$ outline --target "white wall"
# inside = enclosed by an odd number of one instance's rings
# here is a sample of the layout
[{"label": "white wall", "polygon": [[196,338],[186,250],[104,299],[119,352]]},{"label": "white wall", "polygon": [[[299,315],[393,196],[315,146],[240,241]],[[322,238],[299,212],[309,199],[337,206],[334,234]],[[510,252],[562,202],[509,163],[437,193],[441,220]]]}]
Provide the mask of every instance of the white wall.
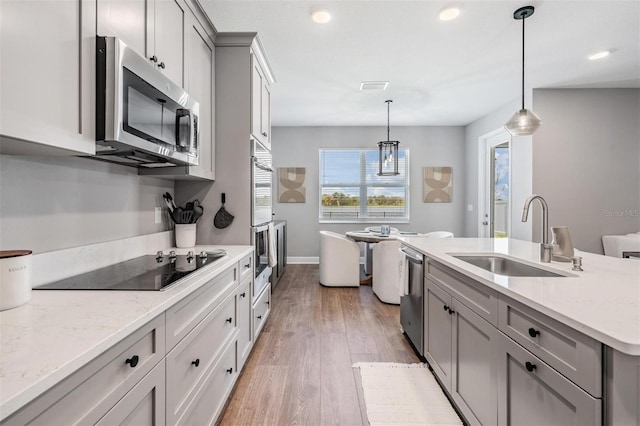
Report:
[{"label": "white wall", "polygon": [[[498,129],[502,129],[504,125],[520,106],[520,99],[515,100],[471,123],[465,127],[465,168],[467,172],[465,184],[466,188],[465,197],[465,237],[478,237],[478,213],[483,207],[478,205],[478,179],[479,157],[481,149],[480,137]],[[511,160],[511,225],[511,237],[526,240],[531,240],[532,221],[521,223],[522,207],[525,199],[532,193],[532,184],[531,137],[513,137],[510,148]],[[472,212],[467,209],[468,205],[472,205]]]},{"label": "white wall", "polygon": [[574,246],[582,250],[597,253],[603,253],[601,239],[602,235],[640,232],[640,89],[541,89],[534,91],[535,110],[544,123],[533,136],[533,190],[544,197],[549,205],[549,226],[568,225]]},{"label": "white wall", "polygon": [[159,232],[169,229],[168,216],[163,215],[163,223],[156,225],[154,221],[154,206],[165,206],[161,195],[167,191],[173,192],[174,181],[138,176],[137,169],[76,157],[34,157],[0,156],[0,250],[29,249],[38,253]]},{"label": "white wall", "polygon": [[[391,138],[400,141],[400,147],[410,149],[410,223],[393,225],[402,230],[424,232],[439,230],[448,230],[459,236],[464,233],[464,189],[466,177],[464,158],[464,129],[460,127],[391,127]],[[377,142],[386,139],[386,127],[273,127],[272,132],[272,147],[274,167],[306,167],[306,203],[277,203],[277,187],[274,193],[274,210],[276,219],[288,220],[288,257],[317,257],[319,253],[319,230],[330,230],[343,233],[350,230],[363,229],[365,225],[356,223],[346,224],[320,224],[318,220],[319,198],[319,149],[332,147],[377,148]],[[453,166],[453,203],[422,203],[422,175],[424,166]]]}]

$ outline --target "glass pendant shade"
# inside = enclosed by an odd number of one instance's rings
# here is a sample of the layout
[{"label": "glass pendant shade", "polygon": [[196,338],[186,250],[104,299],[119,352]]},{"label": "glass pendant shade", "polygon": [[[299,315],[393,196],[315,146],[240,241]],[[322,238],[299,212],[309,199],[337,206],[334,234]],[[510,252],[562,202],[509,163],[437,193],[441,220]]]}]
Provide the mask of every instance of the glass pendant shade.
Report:
[{"label": "glass pendant shade", "polygon": [[378,142],[379,152],[379,165],[378,176],[392,176],[399,175],[398,166],[398,159],[399,141],[393,141],[389,140],[390,130],[389,120],[390,104],[393,100],[387,100],[387,124],[387,140]]},{"label": "glass pendant shade", "polygon": [[540,118],[533,112],[526,109],[519,109],[504,126],[509,133],[514,136],[524,136],[533,134],[537,130],[541,123]]},{"label": "glass pendant shade", "polygon": [[379,167],[378,176],[391,176],[398,175],[398,157],[399,141],[382,141],[378,143],[379,151]]}]

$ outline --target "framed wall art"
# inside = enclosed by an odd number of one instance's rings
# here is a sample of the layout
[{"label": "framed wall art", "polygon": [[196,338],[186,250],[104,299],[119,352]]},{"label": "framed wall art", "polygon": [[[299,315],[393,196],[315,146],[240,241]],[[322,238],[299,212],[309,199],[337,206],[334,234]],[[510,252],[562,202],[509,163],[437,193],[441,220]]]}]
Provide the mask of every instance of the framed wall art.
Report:
[{"label": "framed wall art", "polygon": [[452,167],[437,167],[429,166],[423,168],[423,202],[428,203],[450,203],[452,200]]},{"label": "framed wall art", "polygon": [[288,168],[278,168],[278,203],[306,203],[306,169],[303,167],[290,167]]}]

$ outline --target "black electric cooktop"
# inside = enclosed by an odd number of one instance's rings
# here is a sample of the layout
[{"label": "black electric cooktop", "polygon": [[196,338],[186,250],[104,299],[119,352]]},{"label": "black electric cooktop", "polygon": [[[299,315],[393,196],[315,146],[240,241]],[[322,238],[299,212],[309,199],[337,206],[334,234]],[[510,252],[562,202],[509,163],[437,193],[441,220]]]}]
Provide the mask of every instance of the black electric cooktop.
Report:
[{"label": "black electric cooktop", "polygon": [[165,290],[170,286],[195,271],[210,265],[227,254],[223,249],[210,252],[203,252],[199,254],[179,255],[149,255],[140,257],[82,274],[64,279],[34,288],[34,290],[120,290],[143,291]]}]

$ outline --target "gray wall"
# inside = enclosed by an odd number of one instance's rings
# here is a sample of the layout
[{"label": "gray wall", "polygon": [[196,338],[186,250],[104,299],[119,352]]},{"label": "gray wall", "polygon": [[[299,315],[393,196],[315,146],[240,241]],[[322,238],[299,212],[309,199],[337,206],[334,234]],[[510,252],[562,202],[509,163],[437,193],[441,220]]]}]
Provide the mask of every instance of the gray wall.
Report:
[{"label": "gray wall", "polygon": [[[470,237],[478,237],[478,212],[483,210],[483,206],[479,206],[478,193],[479,157],[481,150],[481,144],[479,140],[482,136],[502,128],[509,119],[520,106],[520,100],[517,99],[467,125],[465,129],[465,167],[466,171],[465,192],[465,236]],[[531,194],[532,188],[531,178],[532,172],[531,149],[531,136],[526,137],[513,137],[511,143],[511,174],[511,237],[526,240],[531,240],[532,221],[521,223],[521,209],[525,199]],[[467,207],[471,205],[471,211]]]},{"label": "gray wall", "polygon": [[154,225],[154,206],[164,206],[161,194],[167,191],[173,192],[174,181],[137,176],[137,169],[76,157],[26,157],[0,156],[0,250],[29,249],[37,253],[158,232],[169,229],[167,216],[163,215],[163,223]]},{"label": "gray wall", "polygon": [[602,235],[627,233],[640,231],[640,91],[636,89],[548,89],[534,91],[535,112],[543,119],[543,124],[533,137],[533,191],[545,197],[549,205],[549,222],[551,226],[568,225],[574,246],[582,250],[597,253],[603,253],[601,239]]},{"label": "gray wall", "polygon": [[[458,236],[464,233],[464,185],[466,178],[464,158],[464,127],[392,127],[391,138],[400,141],[401,146],[410,149],[410,223],[393,225],[401,230],[424,232],[439,230],[448,230]],[[306,203],[278,203],[276,187],[274,205],[275,218],[288,221],[288,256],[316,258],[319,254],[319,230],[330,230],[342,233],[351,230],[364,228],[365,224],[320,224],[318,218],[319,198],[319,148],[342,147],[375,148],[378,141],[386,139],[386,127],[273,127],[272,132],[272,147],[274,167],[306,167],[306,188],[307,192]],[[453,203],[422,203],[422,175],[424,166],[453,166]]]}]

